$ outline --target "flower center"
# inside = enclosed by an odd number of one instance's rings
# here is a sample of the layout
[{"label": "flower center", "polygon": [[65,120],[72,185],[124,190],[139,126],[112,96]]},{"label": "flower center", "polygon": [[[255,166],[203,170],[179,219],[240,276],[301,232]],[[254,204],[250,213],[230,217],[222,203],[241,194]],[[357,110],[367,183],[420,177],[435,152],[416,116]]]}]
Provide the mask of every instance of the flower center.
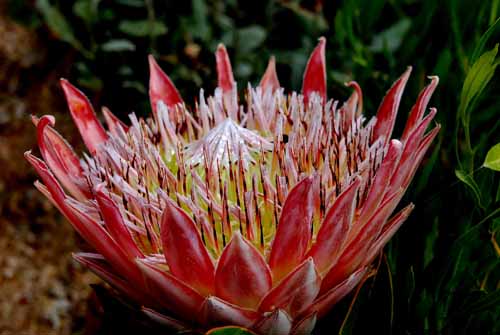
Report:
[{"label": "flower center", "polygon": [[[104,182],[121,207],[139,245],[147,254],[161,253],[159,222],[166,201],[174,201],[190,215],[197,225],[206,247],[216,259],[235,231],[239,232],[265,254],[269,250],[287,194],[299,181],[308,176],[317,176],[315,184],[318,199],[311,229],[314,237],[326,211],[347,184],[357,175],[374,174],[385,154],[381,140],[371,142],[372,122],[363,127],[363,117],[354,118],[356,105],[346,104],[338,110],[336,101],[324,103],[313,94],[306,105],[296,93],[287,96],[281,91],[263,93],[260,89],[249,89],[247,109],[239,108],[239,115],[228,115],[221,94],[208,99],[208,104],[201,96],[200,103],[192,113],[180,105],[168,109],[160,102],[154,119],[140,120],[131,114],[131,126],[127,133],[110,137],[97,157],[87,159],[89,183],[95,185]],[[362,203],[371,178],[363,178],[366,182],[359,188],[358,205]]]}]

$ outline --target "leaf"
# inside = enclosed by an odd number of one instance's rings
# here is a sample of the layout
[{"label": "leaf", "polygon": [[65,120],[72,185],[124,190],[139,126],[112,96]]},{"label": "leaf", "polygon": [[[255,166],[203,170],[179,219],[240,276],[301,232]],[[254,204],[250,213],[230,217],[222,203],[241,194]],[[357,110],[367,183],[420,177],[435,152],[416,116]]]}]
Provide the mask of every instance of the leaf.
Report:
[{"label": "leaf", "polygon": [[192,16],[189,21],[189,31],[194,38],[199,38],[204,41],[208,41],[211,35],[211,27],[208,21],[208,10],[207,5],[204,0],[193,0],[192,5]]},{"label": "leaf", "polygon": [[73,6],[73,11],[75,15],[81,18],[85,23],[89,25],[93,23],[97,18],[97,7],[100,1],[101,0],[77,0]]},{"label": "leaf", "polygon": [[113,39],[101,45],[102,50],[108,52],[112,52],[131,51],[135,51],[136,48],[134,44],[130,41],[126,39]]},{"label": "leaf", "polygon": [[238,41],[239,39],[238,50],[239,52],[244,53],[249,52],[257,48],[262,45],[266,38],[266,33],[265,29],[260,26],[256,25],[252,25],[238,30]]},{"label": "leaf", "polygon": [[491,228],[491,232],[496,233],[500,228],[500,218],[496,218],[492,220]]},{"label": "leaf", "polygon": [[37,9],[41,12],[44,18],[45,22],[51,31],[60,39],[72,45],[75,49],[82,50],[83,48],[79,41],[76,38],[68,22],[59,10],[55,7],[50,5],[49,0],[37,0],[36,5]]},{"label": "leaf", "polygon": [[292,1],[288,2],[282,1],[280,5],[290,10],[296,17],[304,30],[306,30],[308,34],[312,36],[316,35],[316,36],[328,30],[329,27],[328,22],[322,12],[317,13],[306,9],[300,6],[299,2]]},{"label": "leaf", "polygon": [[423,257],[423,267],[426,268],[431,262],[434,258],[435,254],[436,245],[439,235],[438,221],[438,217],[436,217],[432,226],[432,230],[428,233],[426,238],[425,239],[425,247]]},{"label": "leaf", "polygon": [[237,63],[235,68],[235,72],[239,78],[245,78],[249,76],[252,72],[252,65],[246,62],[241,62]]},{"label": "leaf", "polygon": [[495,291],[487,294],[476,301],[470,304],[463,312],[465,314],[473,313],[477,313],[485,310],[494,309],[498,307],[500,303],[500,289]]},{"label": "leaf", "polygon": [[486,43],[492,34],[500,25],[500,17],[498,18],[497,18],[495,22],[492,24],[490,26],[483,35],[482,35],[478,44],[474,50],[474,52],[471,58],[471,63],[474,63],[482,52]]},{"label": "leaf", "polygon": [[207,335],[255,335],[255,333],[247,329],[241,327],[233,326],[228,326],[224,327],[216,328],[210,330],[205,334]]},{"label": "leaf", "polygon": [[466,174],[464,171],[460,170],[455,170],[455,174],[457,178],[468,186],[471,190],[476,198],[478,204],[482,207],[481,202],[480,190],[477,184],[473,178],[470,174]]},{"label": "leaf", "polygon": [[405,18],[398,22],[387,29],[374,36],[371,44],[368,49],[373,52],[393,52],[399,49],[401,45],[403,38],[408,31],[411,25],[411,19]]},{"label": "leaf", "polygon": [[483,166],[492,170],[496,171],[500,171],[500,143],[497,143],[497,144],[492,147],[491,147],[486,156]]},{"label": "leaf", "polygon": [[142,8],[145,6],[145,2],[142,0],[115,0],[118,4],[126,6],[138,8]]},{"label": "leaf", "polygon": [[137,37],[141,37],[152,36],[154,37],[166,34],[167,32],[167,28],[165,24],[161,22],[157,21],[140,20],[136,21],[125,20],[120,23],[118,27],[120,31],[131,36]]},{"label": "leaf", "polygon": [[[466,136],[468,136],[469,131],[470,115],[469,108],[478,98],[493,76],[493,75],[498,64],[499,63],[495,61],[498,50],[498,45],[497,43],[493,49],[481,55],[477,61],[475,62],[467,73],[461,93],[458,114],[462,121],[463,126],[466,131]],[[470,144],[469,137],[466,141]]]}]

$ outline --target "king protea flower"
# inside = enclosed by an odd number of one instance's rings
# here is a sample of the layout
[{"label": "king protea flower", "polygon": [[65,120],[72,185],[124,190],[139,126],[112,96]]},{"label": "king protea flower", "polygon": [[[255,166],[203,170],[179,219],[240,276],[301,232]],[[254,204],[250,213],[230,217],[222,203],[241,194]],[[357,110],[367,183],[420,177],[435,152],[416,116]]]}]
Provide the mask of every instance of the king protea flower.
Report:
[{"label": "king protea flower", "polygon": [[240,102],[228,55],[224,46],[220,45],[216,52],[218,84],[213,96],[206,97],[202,89],[194,106],[187,107],[174,85],[150,55],[150,94],[152,117],[141,119],[130,113],[130,125],[125,125],[106,108],[102,109],[107,130],[100,123],[88,99],[66,80],[60,80],[71,114],[89,152],[79,159],[68,143],[53,129],[55,120],[52,116],[34,117],[42,160],[27,152],[26,157],[37,171],[42,181],[34,184],[65,216],[97,253],[75,253],[75,259],[89,268],[122,294],[142,306],[144,312],[152,318],[176,329],[205,330],[217,325],[237,325],[264,334],[303,334],[311,332],[316,322],[368,275],[371,263],[414,208],[412,204],[392,215],[440,127],[425,133],[435,114],[434,108],[424,117],[427,104],[439,80],[435,76],[423,91],[411,111],[400,140],[391,138],[401,96],[410,74],[411,67],[392,86],[383,100],[376,115],[368,121],[362,114],[362,91],[356,82],[348,83],[355,90],[342,106],[326,95],[325,39],[321,37],[307,64],[301,93],[285,93],[278,80],[272,58],[259,86],[246,88],[244,103]]}]

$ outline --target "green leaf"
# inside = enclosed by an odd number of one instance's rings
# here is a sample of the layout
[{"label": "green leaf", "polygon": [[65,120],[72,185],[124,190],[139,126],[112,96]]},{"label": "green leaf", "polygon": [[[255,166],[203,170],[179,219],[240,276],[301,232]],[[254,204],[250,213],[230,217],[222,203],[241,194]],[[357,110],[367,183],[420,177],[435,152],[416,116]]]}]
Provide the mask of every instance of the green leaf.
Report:
[{"label": "green leaf", "polygon": [[199,38],[204,41],[208,41],[211,35],[211,27],[208,21],[208,10],[207,5],[204,0],[193,0],[192,5],[192,16],[189,21],[189,31],[194,38]]},{"label": "green leaf", "polygon": [[124,39],[113,39],[101,45],[102,50],[108,52],[114,52],[131,51],[135,51],[136,47],[135,46],[131,41]]},{"label": "green leaf", "polygon": [[479,41],[478,44],[474,50],[474,52],[471,58],[471,63],[474,63],[482,52],[486,43],[492,34],[500,25],[500,17],[496,19],[496,20],[487,30],[482,36]]},{"label": "green leaf", "polygon": [[76,38],[71,28],[69,23],[58,9],[50,4],[48,0],[37,0],[36,5],[37,9],[42,13],[45,22],[51,31],[60,39],[70,44],[75,48],[81,51],[83,48],[79,41]]},{"label": "green leaf", "polygon": [[425,245],[423,257],[423,267],[426,268],[431,262],[434,258],[435,254],[435,249],[436,245],[439,235],[438,221],[438,217],[436,217],[432,226],[432,230],[428,233],[426,238],[425,239]]},{"label": "green leaf", "polygon": [[493,76],[498,63],[496,60],[498,49],[498,43],[492,50],[491,50],[482,54],[476,62],[472,66],[467,73],[463,86],[460,98],[458,113],[465,131],[466,141],[469,150],[471,150],[470,137],[470,114],[471,106],[473,106]]},{"label": "green leaf", "polygon": [[284,2],[280,2],[280,5],[292,11],[295,15],[299,22],[309,35],[317,35],[324,32],[328,30],[329,27],[328,22],[325,18],[322,12],[316,13],[312,11],[305,9],[300,6],[299,2],[294,1],[286,2],[282,1]]},{"label": "green leaf", "polygon": [[491,147],[486,156],[483,166],[492,170],[496,171],[500,171],[500,143],[497,143],[497,144],[492,147]]},{"label": "green leaf", "polygon": [[205,334],[207,335],[254,335],[256,334],[247,329],[235,326],[227,326],[225,327],[215,328],[210,330]]},{"label": "green leaf", "polygon": [[406,34],[411,26],[411,22],[408,18],[404,18],[393,25],[387,29],[376,35],[375,35],[369,48],[370,51],[375,52],[381,52],[385,51],[390,53],[398,50],[401,45],[403,39]]},{"label": "green leaf", "polygon": [[262,45],[266,38],[266,33],[265,29],[260,26],[256,25],[252,25],[238,30],[238,40],[239,42],[238,47],[238,51],[242,53],[249,52],[257,48]]},{"label": "green leaf", "polygon": [[167,32],[167,28],[165,24],[161,22],[157,21],[153,21],[143,20],[133,21],[127,20],[121,22],[118,27],[120,31],[128,35],[136,37],[141,37],[152,36],[154,37],[166,34]]},{"label": "green leaf", "polygon": [[146,94],[147,92],[146,88],[143,83],[138,81],[134,81],[130,80],[131,81],[124,81],[122,85],[125,88],[129,88],[134,89],[143,94]]},{"label": "green leaf", "polygon": [[240,78],[245,78],[249,76],[252,72],[252,65],[246,62],[242,62],[244,61],[237,63],[235,67],[235,74]]},{"label": "green leaf", "polygon": [[481,204],[481,195],[480,190],[477,184],[473,178],[470,174],[466,174],[464,171],[460,170],[455,170],[455,174],[457,178],[469,187],[473,193],[476,199],[478,204],[482,207]]},{"label": "green leaf", "polygon": [[491,228],[491,232],[496,233],[500,228],[500,218],[497,218],[492,220]]},{"label": "green leaf", "polygon": [[75,15],[81,18],[85,23],[89,25],[93,23],[97,18],[97,7],[100,1],[101,0],[77,0],[73,6],[73,11]]},{"label": "green leaf", "polygon": [[115,0],[118,4],[131,7],[142,8],[145,6],[145,2],[142,0]]},{"label": "green leaf", "polygon": [[470,304],[463,312],[464,313],[477,313],[481,311],[498,308],[498,307],[500,303],[500,289],[483,296],[476,301]]}]

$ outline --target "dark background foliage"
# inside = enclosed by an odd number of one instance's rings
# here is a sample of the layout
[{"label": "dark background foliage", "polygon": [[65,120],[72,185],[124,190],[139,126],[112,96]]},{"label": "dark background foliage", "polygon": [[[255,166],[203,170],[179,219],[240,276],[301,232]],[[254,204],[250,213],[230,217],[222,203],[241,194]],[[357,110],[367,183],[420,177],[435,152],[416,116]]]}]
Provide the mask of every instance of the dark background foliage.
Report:
[{"label": "dark background foliage", "polygon": [[[500,101],[495,44],[500,40],[499,1],[424,0],[280,1],[195,0],[175,1],[130,0],[24,1],[9,0],[8,16],[36,35],[43,47],[43,60],[36,65],[18,71],[19,81],[14,94],[25,97],[35,81],[54,82],[57,77],[67,77],[87,93],[95,106],[106,105],[124,120],[131,110],[145,116],[151,112],[147,97],[148,68],[147,55],[152,53],[173,80],[188,103],[194,103],[201,87],[211,93],[216,83],[214,50],[220,41],[228,47],[239,88],[258,83],[270,56],[275,54],[280,82],[287,89],[299,90],[306,61],[320,36],[327,37],[328,95],[344,101],[350,93],[343,83],[355,79],[363,89],[366,114],[373,114],[390,84],[411,64],[413,71],[401,104],[396,133],[401,132],[407,113],[430,75],[438,75],[441,82],[430,104],[438,108],[437,120],[443,127],[402,203],[414,202],[417,208],[386,249],[379,261],[377,277],[368,280],[357,294],[352,294],[335,308],[319,325],[317,333],[361,334],[370,331],[387,334],[439,334],[500,334],[500,281],[498,233],[500,226],[500,173],[482,167],[488,149],[500,141]],[[55,107],[63,111],[61,93],[55,93]],[[39,114],[53,111],[34,107]]]}]

